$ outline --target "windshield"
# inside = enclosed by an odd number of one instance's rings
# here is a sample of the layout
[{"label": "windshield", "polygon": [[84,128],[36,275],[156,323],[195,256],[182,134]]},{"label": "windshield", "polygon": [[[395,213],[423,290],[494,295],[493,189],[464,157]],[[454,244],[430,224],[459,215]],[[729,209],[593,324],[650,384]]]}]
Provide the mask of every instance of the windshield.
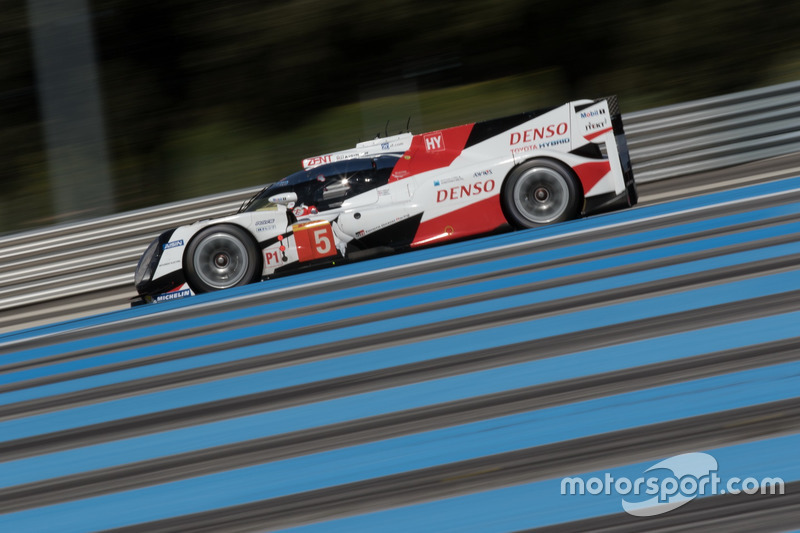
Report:
[{"label": "windshield", "polygon": [[345,199],[388,183],[389,176],[399,157],[386,155],[373,158],[354,159],[327,164],[294,173],[268,186],[250,200],[239,212],[247,212],[277,209],[277,206],[269,201],[269,197],[288,192],[296,192],[298,205],[314,206],[320,210],[332,209],[340,206]]},{"label": "windshield", "polygon": [[277,194],[292,191],[295,185],[307,179],[307,171],[299,171],[275,183],[269,185],[263,189],[257,194],[244,206],[240,210],[240,212],[250,212],[264,210],[277,210],[277,205],[269,201],[269,198]]}]

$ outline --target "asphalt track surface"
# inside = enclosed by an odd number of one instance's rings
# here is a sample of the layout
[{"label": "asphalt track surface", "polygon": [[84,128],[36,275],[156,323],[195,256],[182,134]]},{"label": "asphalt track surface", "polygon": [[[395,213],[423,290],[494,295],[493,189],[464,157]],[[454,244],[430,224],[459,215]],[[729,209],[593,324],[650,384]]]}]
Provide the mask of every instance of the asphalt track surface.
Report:
[{"label": "asphalt track surface", "polygon": [[[800,175],[800,154],[791,154],[743,165],[639,185],[640,200],[639,205],[644,206],[671,200],[690,197],[708,193]],[[53,323],[129,308],[129,301],[137,295],[132,287],[116,288],[98,291],[92,294],[73,297],[66,297],[53,302],[31,305],[10,310],[0,311],[0,334]]]},{"label": "asphalt track surface", "polygon": [[[490,255],[463,255],[259,294],[108,322],[76,322],[74,327],[45,328],[42,335],[0,337],[0,396],[21,399],[0,404],[0,426],[84,408],[305,365],[336,361],[348,355],[403,347],[465,333],[518,325],[662,297],[797,272],[800,252],[735,263],[505,308],[490,305],[496,300],[683,265],[798,243],[798,232],[782,232],[756,240],[743,236],[800,222],[800,213],[790,207],[800,201],[800,191],[608,228],[602,232],[578,232],[560,239],[498,249]],[[704,352],[694,355],[406,408],[239,441],[58,475],[0,488],[0,518],[25,511],[49,512],[50,506],[200,477],[509,416],[800,361],[800,330],[778,340]],[[238,531],[267,530],[306,525],[498,489],[685,453],[800,433],[800,398],[789,398],[593,434],[278,496],[272,498],[119,527],[119,531]],[[229,420],[506,368],[511,366],[800,311],[800,290],[788,289],[782,293],[755,296],[524,341],[459,351],[450,355],[316,379],[293,385],[95,421],[0,440],[2,463],[22,461]],[[544,530],[571,531],[786,530],[800,524],[799,483],[789,482],[784,497],[725,495],[703,498],[661,516],[640,518],[621,513],[551,525]],[[616,238],[782,206],[785,212],[757,220],[683,233],[453,278],[392,288],[391,282],[595,241]],[[797,175],[800,156],[792,156],[721,171],[640,186],[642,206]],[[196,358],[270,344],[283,348],[244,358],[180,367]],[[581,271],[580,267],[634,254],[657,251],[687,245],[682,253]],[[424,314],[444,316],[430,322],[370,333],[372,325]],[[362,335],[293,347],[293,339],[326,335],[349,328],[362,328]],[[484,292],[458,292],[476,283],[506,280],[526,275],[531,281]],[[315,303],[314,296],[373,285],[382,289]],[[536,274],[569,267],[576,273],[538,279]],[[302,319],[303,325],[269,330],[270,323]],[[202,319],[228,312],[237,314],[234,320],[206,322]],[[405,306],[380,308],[379,304],[403,298],[413,301]],[[717,247],[688,246],[719,238],[728,243]],[[174,370],[136,374],[158,365],[173,365]],[[367,305],[379,309],[367,315],[347,313]],[[459,316],[446,313],[463,306],[476,310]],[[42,354],[34,357],[2,357],[23,352]],[[450,289],[446,298],[426,298]],[[283,305],[303,299],[304,305]],[[94,386],[68,386],[85,382]]]}]

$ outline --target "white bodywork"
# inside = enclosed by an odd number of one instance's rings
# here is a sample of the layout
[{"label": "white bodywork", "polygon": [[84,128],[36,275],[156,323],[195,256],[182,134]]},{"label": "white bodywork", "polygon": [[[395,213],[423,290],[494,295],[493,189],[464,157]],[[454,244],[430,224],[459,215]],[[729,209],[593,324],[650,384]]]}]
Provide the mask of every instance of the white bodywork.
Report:
[{"label": "white bodywork", "polygon": [[[389,183],[347,199],[337,209],[307,213],[295,211],[297,222],[291,223],[289,211],[296,207],[291,203],[263,211],[245,212],[211,220],[204,220],[177,229],[164,247],[154,278],[182,269],[186,246],[197,232],[210,225],[233,224],[246,229],[259,244],[282,235],[281,240],[262,246],[263,277],[270,276],[277,268],[300,261],[296,231],[304,230],[304,223],[319,221],[310,231],[307,243],[324,256],[332,247],[343,255],[349,241],[365,237],[421,213],[419,243],[424,244],[440,238],[457,237],[459,228],[447,220],[458,212],[469,218],[469,206],[494,204],[509,173],[522,162],[536,158],[546,158],[562,162],[577,172],[584,185],[583,197],[624,193],[626,186],[619,157],[587,162],[587,158],[570,152],[590,143],[598,144],[603,153],[617,155],[617,147],[607,100],[584,100],[565,104],[458,150],[452,150],[453,139],[470,135],[475,124],[415,136],[410,133],[360,143],[354,148],[303,159],[303,169],[311,169],[333,162],[395,153],[399,160]],[[580,173],[584,168],[593,172],[592,179],[585,179]],[[170,292],[186,294],[191,289],[186,285]],[[436,157],[445,157],[446,164],[438,164]],[[435,226],[441,218],[442,228]]]}]

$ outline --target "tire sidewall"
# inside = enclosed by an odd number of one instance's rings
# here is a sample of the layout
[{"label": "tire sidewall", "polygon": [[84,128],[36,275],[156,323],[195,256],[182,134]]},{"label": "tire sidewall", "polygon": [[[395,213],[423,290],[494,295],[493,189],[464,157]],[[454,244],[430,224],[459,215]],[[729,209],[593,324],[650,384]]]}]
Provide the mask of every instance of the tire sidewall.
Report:
[{"label": "tire sidewall", "polygon": [[[573,172],[565,165],[557,161],[546,159],[533,159],[518,166],[511,171],[504,183],[501,195],[501,202],[504,213],[509,223],[518,228],[533,228],[569,220],[577,216],[579,203],[582,196],[576,179]],[[559,216],[549,222],[537,222],[529,219],[519,211],[514,200],[514,190],[517,183],[529,169],[537,167],[544,167],[555,171],[566,185],[569,197],[566,207]]]},{"label": "tire sidewall", "polygon": [[200,243],[209,236],[221,232],[225,233],[238,239],[244,246],[247,252],[248,265],[244,276],[235,284],[230,287],[245,285],[251,283],[257,279],[262,269],[261,262],[261,257],[254,239],[247,231],[238,226],[227,224],[208,226],[198,232],[190,241],[184,254],[183,261],[186,280],[192,290],[197,294],[223,290],[205,283],[197,273],[194,264],[194,256]]}]

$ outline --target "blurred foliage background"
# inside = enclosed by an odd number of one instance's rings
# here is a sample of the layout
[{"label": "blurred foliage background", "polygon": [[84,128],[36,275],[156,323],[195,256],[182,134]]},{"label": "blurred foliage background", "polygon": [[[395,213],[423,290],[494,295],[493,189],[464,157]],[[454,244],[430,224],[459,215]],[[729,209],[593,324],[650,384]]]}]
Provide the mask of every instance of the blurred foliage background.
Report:
[{"label": "blurred foliage background", "polygon": [[231,0],[227,2],[200,0],[94,0],[87,3],[113,187],[113,202],[101,206],[86,197],[87,210],[56,213],[44,139],[42,111],[33,56],[29,1],[4,2],[0,26],[0,137],[0,232],[15,231],[267,183],[298,169],[301,158],[353,146],[357,141],[410,128],[419,132],[561,103],[569,99],[618,94],[624,112],[800,79],[800,4],[783,0],[603,0],[563,2],[532,0],[371,0]]}]

